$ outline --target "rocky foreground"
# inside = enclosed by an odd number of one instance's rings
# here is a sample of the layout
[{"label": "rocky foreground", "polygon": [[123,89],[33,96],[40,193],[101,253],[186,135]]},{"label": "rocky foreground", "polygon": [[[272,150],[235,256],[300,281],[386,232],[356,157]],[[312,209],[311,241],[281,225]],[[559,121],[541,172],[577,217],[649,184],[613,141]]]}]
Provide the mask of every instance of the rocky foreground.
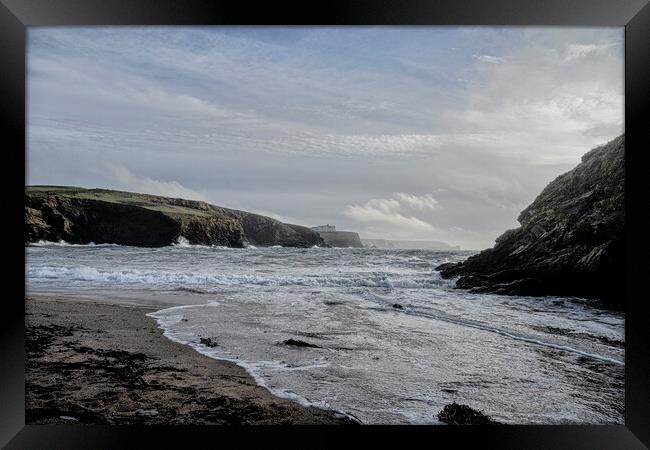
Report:
[{"label": "rocky foreground", "polygon": [[204,202],[119,191],[60,186],[28,186],[25,195],[25,244],[40,241],[64,241],[75,244],[102,243],[152,247],[170,245],[183,236],[190,244],[203,245],[213,245],[242,248],[249,245],[262,246],[310,247],[326,245],[319,234],[304,226],[283,223],[277,220],[257,214],[215,206]]},{"label": "rocky foreground", "polygon": [[625,286],[625,207],[624,203],[625,183],[625,139],[624,135],[586,153],[577,167],[555,179],[541,193],[519,216],[520,227],[507,231],[498,238],[494,247],[483,251],[459,263],[444,264],[436,267],[444,278],[460,277],[455,286],[475,292],[489,292],[498,294],[539,296],[544,295],[575,296],[601,299],[613,304],[621,305]]}]

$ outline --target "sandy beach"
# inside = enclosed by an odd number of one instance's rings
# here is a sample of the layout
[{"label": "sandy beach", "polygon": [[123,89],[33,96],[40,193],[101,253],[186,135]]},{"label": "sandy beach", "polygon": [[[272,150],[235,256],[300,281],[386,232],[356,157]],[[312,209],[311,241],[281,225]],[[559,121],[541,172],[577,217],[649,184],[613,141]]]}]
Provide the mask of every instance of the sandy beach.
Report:
[{"label": "sandy beach", "polygon": [[211,359],[185,346],[171,341],[163,336],[154,319],[146,316],[153,308],[71,299],[33,296],[26,299],[25,318],[26,368],[26,423],[143,424],[343,424],[352,422],[324,410],[304,407],[296,403],[276,397],[255,382],[244,369],[232,363]]}]

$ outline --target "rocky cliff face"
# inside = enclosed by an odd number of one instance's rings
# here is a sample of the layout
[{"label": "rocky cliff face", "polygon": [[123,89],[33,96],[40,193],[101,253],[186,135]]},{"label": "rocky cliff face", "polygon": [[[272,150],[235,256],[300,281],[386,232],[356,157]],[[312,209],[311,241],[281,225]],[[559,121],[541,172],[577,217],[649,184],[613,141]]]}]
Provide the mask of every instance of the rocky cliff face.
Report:
[{"label": "rocky cliff face", "polygon": [[323,245],[323,241],[317,233],[304,226],[289,224],[285,224],[273,219],[260,215],[230,210],[242,225],[249,243],[253,245],[280,245],[290,247],[310,247]]},{"label": "rocky cliff face", "polygon": [[495,246],[456,264],[443,264],[437,268],[444,278],[460,277],[455,286],[477,292],[489,292],[514,295],[550,295],[590,297],[621,304],[624,290],[625,265],[624,148],[625,140],[623,135],[585,154],[577,167],[555,179],[542,192],[519,216],[520,227],[506,232],[497,239]]},{"label": "rocky cliff face", "polygon": [[25,207],[25,243],[43,240],[84,244],[89,242],[141,246],[161,246],[173,244],[179,237],[184,237],[192,244],[243,247],[250,244],[263,246],[278,245],[294,247],[308,247],[325,244],[318,234],[305,227],[285,224],[270,218],[247,212],[218,207],[203,202],[108,190],[61,187],[34,186],[26,188]]},{"label": "rocky cliff face", "polygon": [[347,248],[349,247],[360,248],[364,247],[358,233],[354,232],[344,231],[335,231],[333,232],[318,232],[323,239],[326,245],[333,247],[338,247]]}]

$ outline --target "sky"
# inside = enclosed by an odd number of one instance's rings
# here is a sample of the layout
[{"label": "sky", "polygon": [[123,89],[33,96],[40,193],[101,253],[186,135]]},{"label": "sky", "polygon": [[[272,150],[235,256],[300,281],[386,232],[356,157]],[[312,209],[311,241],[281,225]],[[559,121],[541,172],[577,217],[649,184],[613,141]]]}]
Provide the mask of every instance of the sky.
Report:
[{"label": "sky", "polygon": [[551,180],[578,164],[583,153],[620,135],[624,129],[623,28],[465,27],[33,27],[28,29],[27,94],[27,183],[108,188],[207,201],[217,205],[264,214],[289,223],[311,226],[329,223],[341,230],[357,231],[363,238],[436,240],[474,250],[491,247],[500,233],[518,226],[517,216]]}]

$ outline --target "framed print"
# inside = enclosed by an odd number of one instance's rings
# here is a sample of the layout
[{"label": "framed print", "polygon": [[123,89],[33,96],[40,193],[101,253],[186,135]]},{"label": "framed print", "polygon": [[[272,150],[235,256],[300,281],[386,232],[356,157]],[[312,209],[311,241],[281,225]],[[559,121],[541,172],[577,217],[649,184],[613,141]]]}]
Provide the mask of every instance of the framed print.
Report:
[{"label": "framed print", "polygon": [[319,6],[245,5],[228,2],[2,2],[2,112],[11,144],[6,147],[7,221],[23,231],[23,243],[9,238],[8,294],[3,322],[2,444],[10,448],[120,448],[134,442],[175,447],[193,439],[278,439],[403,438],[413,435],[438,442],[512,448],[643,448],[647,447],[648,347],[643,324],[646,220],[641,159],[648,140],[640,119],[647,110],[650,7],[644,2],[468,2],[327,2]]}]

